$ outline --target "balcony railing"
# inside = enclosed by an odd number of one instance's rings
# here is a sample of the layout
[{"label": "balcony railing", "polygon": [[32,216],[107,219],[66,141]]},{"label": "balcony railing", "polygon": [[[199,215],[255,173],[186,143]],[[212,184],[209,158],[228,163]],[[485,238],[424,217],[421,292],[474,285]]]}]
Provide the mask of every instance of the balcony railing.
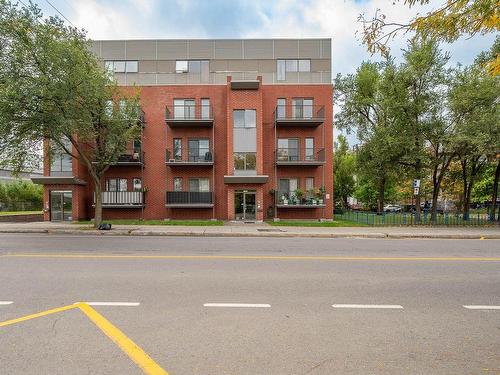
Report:
[{"label": "balcony railing", "polygon": [[166,122],[170,127],[207,127],[212,126],[214,119],[212,105],[174,105],[170,107],[166,107]]},{"label": "balcony railing", "polygon": [[278,148],[276,152],[276,163],[279,165],[321,165],[325,163],[325,149],[303,148]]},{"label": "balcony railing", "polygon": [[114,164],[115,165],[129,166],[138,165],[138,166],[143,165],[144,161],[144,152],[131,152],[120,155],[117,160]]},{"label": "balcony railing", "polygon": [[182,152],[176,150],[168,149],[166,151],[166,165],[213,165],[213,154],[210,148],[198,148],[196,149],[189,149]]},{"label": "balcony railing", "polygon": [[304,192],[303,196],[299,198],[295,192],[285,191],[276,191],[276,206],[279,208],[318,208],[325,207],[324,197],[323,197],[311,192]]},{"label": "balcony railing", "polygon": [[[102,203],[103,207],[107,207],[118,208],[123,207],[127,208],[134,207],[142,207],[144,204],[144,192],[140,191],[102,191]],[[94,191],[94,204],[95,206],[96,196]]]},{"label": "balcony railing", "polygon": [[192,207],[197,207],[201,208],[206,207],[213,207],[213,192],[207,192],[185,191],[166,191],[166,207],[178,207],[180,208],[185,207],[187,208]]},{"label": "balcony railing", "polygon": [[276,124],[280,126],[317,126],[324,122],[325,118],[325,111],[323,105],[277,105],[275,112],[275,116]]}]

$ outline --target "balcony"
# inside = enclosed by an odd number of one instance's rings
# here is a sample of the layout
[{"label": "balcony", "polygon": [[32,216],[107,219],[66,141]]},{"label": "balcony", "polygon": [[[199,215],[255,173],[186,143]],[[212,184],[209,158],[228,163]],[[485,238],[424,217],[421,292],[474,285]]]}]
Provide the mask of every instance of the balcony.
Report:
[{"label": "balcony", "polygon": [[325,164],[325,150],[323,149],[318,150],[311,148],[278,148],[276,152],[276,164],[279,166],[319,166]]},{"label": "balcony", "polygon": [[213,207],[213,192],[207,192],[185,191],[166,191],[166,202],[165,206],[172,208],[209,208]]},{"label": "balcony", "polygon": [[305,196],[299,199],[296,194],[289,191],[276,191],[276,208],[293,209],[309,209],[322,208],[326,207],[324,200],[322,196],[307,192]]},{"label": "balcony", "polygon": [[166,165],[171,166],[213,166],[214,162],[213,158],[213,154],[211,150],[207,148],[199,148],[197,149],[189,149],[189,153],[174,153],[174,151],[170,149],[166,149]]},{"label": "balcony", "polygon": [[[103,208],[140,208],[144,206],[144,192],[140,191],[102,191],[102,204]],[[95,191],[93,197],[93,204],[95,207]]]},{"label": "balcony", "polygon": [[190,127],[212,127],[214,122],[213,110],[211,105],[175,105],[166,108],[166,123],[171,127],[183,128]]},{"label": "balcony", "polygon": [[275,118],[276,126],[285,127],[295,126],[306,127],[316,127],[323,123],[325,119],[325,115],[324,106],[316,105],[280,105],[276,107],[275,114]]},{"label": "balcony", "polygon": [[112,164],[115,166],[143,166],[144,164],[144,152],[130,152],[132,153],[127,153],[120,155],[115,163]]}]

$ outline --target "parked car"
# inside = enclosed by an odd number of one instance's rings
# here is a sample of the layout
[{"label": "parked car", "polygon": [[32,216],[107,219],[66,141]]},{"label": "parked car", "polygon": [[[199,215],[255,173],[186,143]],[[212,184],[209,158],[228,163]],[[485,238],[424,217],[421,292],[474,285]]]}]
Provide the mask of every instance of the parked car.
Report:
[{"label": "parked car", "polygon": [[402,207],[400,205],[392,204],[387,204],[389,205],[385,205],[383,209],[385,213],[386,212],[400,212],[402,211]]}]

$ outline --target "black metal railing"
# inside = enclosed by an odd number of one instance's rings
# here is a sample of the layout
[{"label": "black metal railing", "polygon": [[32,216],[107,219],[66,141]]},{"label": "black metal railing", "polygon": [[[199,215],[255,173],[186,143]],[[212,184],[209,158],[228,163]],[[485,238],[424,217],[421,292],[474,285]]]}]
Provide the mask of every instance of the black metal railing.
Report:
[{"label": "black metal railing", "polygon": [[[144,201],[144,192],[140,191],[102,191],[102,205],[104,206],[108,205],[113,206],[127,206],[142,205]],[[95,191],[93,195],[95,205],[96,198]]]},{"label": "black metal railing", "polygon": [[141,152],[128,152],[120,155],[117,160],[117,163],[143,163],[144,161],[144,153],[143,151]]},{"label": "black metal railing", "polygon": [[276,161],[279,162],[325,162],[325,149],[303,148],[289,148],[278,148],[276,151]]},{"label": "black metal railing", "polygon": [[213,154],[210,148],[200,148],[195,149],[191,149],[185,150],[188,152],[183,152],[180,150],[166,149],[166,162],[172,163],[179,162],[204,163],[209,163],[213,162]]},{"label": "black metal railing", "polygon": [[[276,203],[279,205],[298,206],[320,206],[324,205],[324,199],[323,195],[319,193],[319,188],[314,188],[309,191],[305,191],[301,189],[294,191],[290,191],[284,190],[276,191]],[[300,193],[297,192],[300,191]]]},{"label": "black metal railing", "polygon": [[207,192],[185,191],[166,191],[166,203],[169,204],[213,204],[213,192]]},{"label": "black metal railing", "polygon": [[325,117],[324,105],[306,105],[304,104],[300,105],[296,105],[280,105],[276,106],[275,115],[276,120],[305,120],[303,121],[312,120],[323,120]]},{"label": "black metal railing", "polygon": [[177,120],[181,121],[192,120],[213,120],[213,110],[211,105],[173,105],[170,107],[166,107],[166,120]]}]

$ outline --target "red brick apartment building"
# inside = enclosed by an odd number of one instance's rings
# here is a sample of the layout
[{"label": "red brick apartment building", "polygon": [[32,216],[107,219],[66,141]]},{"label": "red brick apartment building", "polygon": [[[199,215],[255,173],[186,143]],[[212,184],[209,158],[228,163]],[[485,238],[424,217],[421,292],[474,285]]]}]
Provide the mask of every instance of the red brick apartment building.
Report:
[{"label": "red brick apartment building", "polygon": [[[139,87],[144,119],[142,134],[108,171],[103,182],[103,215],[105,219],[125,218],[134,219],[208,219],[258,221],[270,218],[293,219],[331,219],[333,211],[333,154],[331,60],[331,39],[263,39],[257,40],[146,40],[94,41],[93,48],[104,68],[112,70],[120,85]],[[44,177],[33,178],[34,182],[44,184],[45,219],[54,221],[88,219],[93,217],[93,186],[83,165],[65,154],[44,165]]]}]

